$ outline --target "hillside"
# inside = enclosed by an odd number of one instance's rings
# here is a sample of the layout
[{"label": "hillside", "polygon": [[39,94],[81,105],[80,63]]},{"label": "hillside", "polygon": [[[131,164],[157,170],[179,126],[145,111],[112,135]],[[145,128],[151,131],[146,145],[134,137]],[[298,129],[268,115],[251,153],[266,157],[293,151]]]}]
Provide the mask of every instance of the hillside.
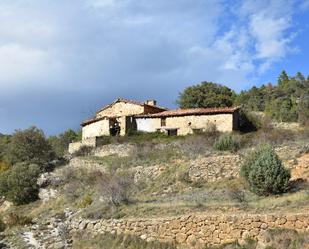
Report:
[{"label": "hillside", "polygon": [[[8,227],[4,232],[6,248],[73,248],[123,248],[183,248],[192,247],[203,248],[205,244],[213,245],[232,242],[237,240],[247,248],[266,248],[266,244],[274,248],[304,248],[307,236],[303,234],[307,228],[309,204],[308,188],[306,183],[309,176],[309,156],[308,152],[309,132],[303,130],[295,132],[288,130],[271,129],[245,134],[233,134],[234,147],[226,151],[215,150],[213,145],[220,135],[216,133],[195,135],[183,137],[147,136],[135,136],[108,141],[106,145],[91,151],[83,150],[67,159],[67,163],[41,175],[38,181],[40,188],[40,200],[25,205],[15,206],[3,201],[0,211],[3,218]],[[290,190],[281,195],[259,196],[251,192],[248,186],[239,176],[240,167],[247,154],[255,148],[264,143],[271,143],[285,166],[291,170]],[[291,241],[298,241],[298,247],[291,247]],[[132,237],[120,237],[128,233]],[[289,238],[289,243],[281,238]],[[260,241],[256,247],[254,240]],[[232,248],[241,248],[236,245]]]}]

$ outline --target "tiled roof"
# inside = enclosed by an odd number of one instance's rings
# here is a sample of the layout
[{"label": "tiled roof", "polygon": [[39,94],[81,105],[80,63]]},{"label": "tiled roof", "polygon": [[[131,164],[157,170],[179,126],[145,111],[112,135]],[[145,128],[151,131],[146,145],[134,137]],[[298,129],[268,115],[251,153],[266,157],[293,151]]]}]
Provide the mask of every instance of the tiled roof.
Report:
[{"label": "tiled roof", "polygon": [[85,126],[92,123],[105,119],[105,117],[101,117],[99,118],[94,118],[86,120],[81,123],[81,126]]},{"label": "tiled roof", "polygon": [[167,110],[167,108],[156,106],[148,105],[144,103],[139,102],[134,100],[124,99],[126,98],[118,98],[110,104],[98,110],[97,113],[98,113],[106,109],[116,103],[119,102],[129,103],[142,106],[149,106],[154,108],[163,110]]},{"label": "tiled roof", "polygon": [[164,117],[179,116],[198,115],[217,114],[233,113],[239,109],[238,107],[228,107],[224,108],[199,108],[185,109],[181,109],[169,110],[158,113],[152,114],[145,114],[135,115],[135,117],[146,118]]}]

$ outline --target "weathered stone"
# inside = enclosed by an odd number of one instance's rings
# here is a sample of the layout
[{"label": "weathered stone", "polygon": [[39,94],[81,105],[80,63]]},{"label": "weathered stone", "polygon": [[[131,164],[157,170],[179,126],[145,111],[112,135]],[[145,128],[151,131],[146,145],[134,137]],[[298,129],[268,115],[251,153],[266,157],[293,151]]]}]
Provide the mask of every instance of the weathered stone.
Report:
[{"label": "weathered stone", "polygon": [[186,239],[187,244],[194,246],[195,245],[197,241],[196,236],[192,234],[193,235],[188,236],[187,241]]},{"label": "weathered stone", "polygon": [[188,237],[189,236],[183,233],[179,233],[177,234],[176,235],[176,242],[177,242],[181,244],[185,242]]}]

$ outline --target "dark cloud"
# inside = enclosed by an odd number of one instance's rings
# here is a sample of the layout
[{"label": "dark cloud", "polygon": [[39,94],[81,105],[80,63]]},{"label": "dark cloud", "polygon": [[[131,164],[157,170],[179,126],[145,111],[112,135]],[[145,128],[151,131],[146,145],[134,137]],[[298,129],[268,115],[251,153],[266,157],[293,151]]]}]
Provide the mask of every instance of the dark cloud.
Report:
[{"label": "dark cloud", "polygon": [[[172,1],[160,0],[153,1],[143,0],[80,0],[64,1],[44,0],[40,1],[30,0],[5,0],[0,2],[0,132],[8,133],[17,128],[23,128],[33,125],[43,128],[47,134],[54,134],[69,128],[78,128],[78,124],[84,119],[92,115],[96,109],[120,96],[140,100],[156,98],[162,106],[174,107],[174,102],[179,92],[187,86],[205,80],[220,82],[238,90],[248,85],[258,67],[253,59],[259,51],[252,50],[256,43],[263,44],[263,35],[254,39],[248,30],[249,26],[243,19],[249,20],[253,19],[251,11],[245,14],[245,10],[254,8],[255,0],[244,6],[240,0],[237,6],[242,12],[240,17],[230,11],[225,1],[183,0]],[[284,29],[290,27],[290,23],[280,22],[280,27],[274,29],[277,34],[267,36],[268,40],[284,39]],[[289,47],[289,42],[280,43],[280,55]],[[229,23],[224,18],[234,16],[233,22]],[[268,18],[268,24],[273,22],[271,14]],[[267,56],[261,63],[269,63]],[[262,11],[259,3],[256,10]],[[237,22],[239,29],[234,29]],[[283,9],[282,13],[290,13]]]}]

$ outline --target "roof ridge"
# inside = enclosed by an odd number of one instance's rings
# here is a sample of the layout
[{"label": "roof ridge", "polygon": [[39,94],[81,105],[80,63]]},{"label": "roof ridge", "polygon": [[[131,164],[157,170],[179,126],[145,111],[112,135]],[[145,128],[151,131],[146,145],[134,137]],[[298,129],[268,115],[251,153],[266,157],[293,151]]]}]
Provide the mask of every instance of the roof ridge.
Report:
[{"label": "roof ridge", "polygon": [[97,113],[97,114],[102,111],[116,103],[120,101],[126,102],[129,103],[138,105],[143,106],[148,106],[159,109],[164,110],[168,110],[167,108],[158,106],[155,106],[144,103],[134,100],[124,98],[120,97],[119,97],[116,99],[111,103],[107,105],[106,105],[95,112]]},{"label": "roof ridge", "polygon": [[176,116],[195,115],[209,114],[228,113],[233,113],[239,109],[241,107],[219,107],[215,108],[188,108],[182,109],[182,108],[170,110],[167,110],[162,112],[151,114],[146,114],[134,115],[137,117],[152,117],[171,116]]}]

